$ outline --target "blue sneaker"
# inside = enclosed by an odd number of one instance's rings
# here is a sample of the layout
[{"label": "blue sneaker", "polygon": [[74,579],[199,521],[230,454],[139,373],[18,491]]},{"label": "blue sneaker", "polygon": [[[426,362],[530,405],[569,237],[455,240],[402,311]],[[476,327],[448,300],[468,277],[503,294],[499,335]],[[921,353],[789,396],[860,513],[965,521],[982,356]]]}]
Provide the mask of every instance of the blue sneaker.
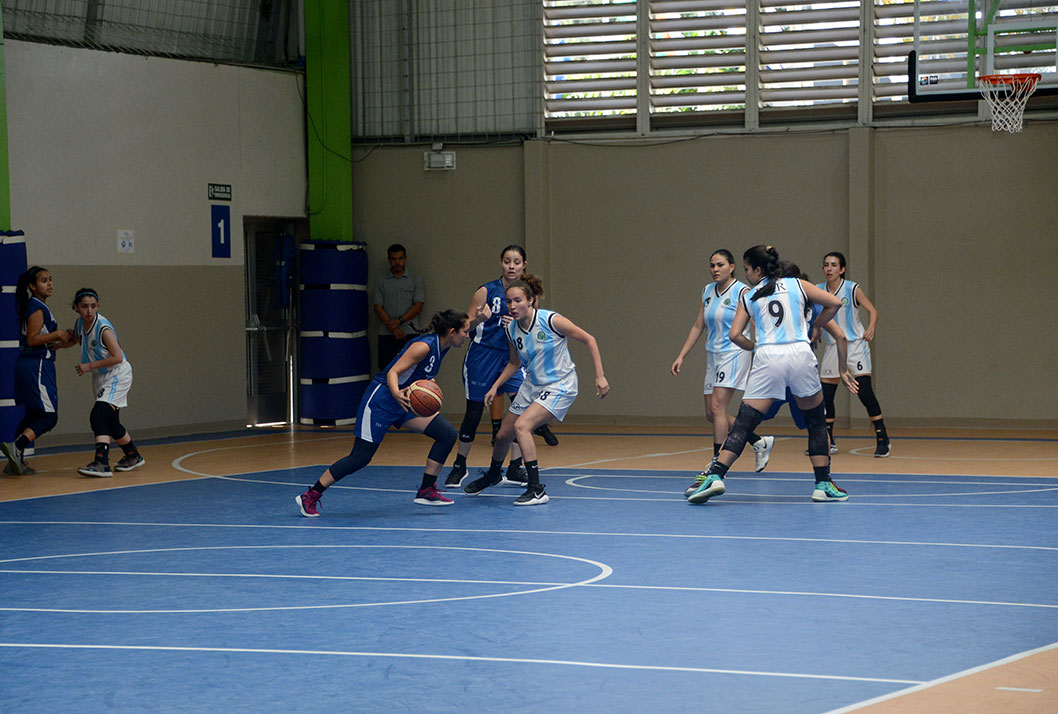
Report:
[{"label": "blue sneaker", "polygon": [[849,496],[846,491],[838,487],[831,481],[823,481],[815,483],[815,489],[811,495],[811,499],[816,502],[843,501],[847,501]]},{"label": "blue sneaker", "polygon": [[726,490],[723,480],[718,474],[708,474],[702,484],[687,498],[688,502],[696,505],[704,503],[714,496],[722,495]]}]

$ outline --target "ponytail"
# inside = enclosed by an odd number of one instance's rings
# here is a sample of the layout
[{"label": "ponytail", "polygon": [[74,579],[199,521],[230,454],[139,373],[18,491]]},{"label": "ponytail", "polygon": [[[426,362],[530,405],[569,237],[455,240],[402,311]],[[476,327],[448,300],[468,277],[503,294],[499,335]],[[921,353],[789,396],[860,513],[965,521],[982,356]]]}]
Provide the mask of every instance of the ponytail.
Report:
[{"label": "ponytail", "polygon": [[778,253],[773,246],[757,245],[747,250],[744,254],[743,258],[746,263],[752,267],[760,270],[762,274],[762,281],[768,279],[766,283],[751,296],[751,300],[755,301],[761,298],[767,297],[774,293],[775,287],[775,280],[780,277],[781,268]]},{"label": "ponytail", "polygon": [[442,337],[452,329],[459,330],[468,319],[468,314],[450,309],[435,313],[431,319],[428,330],[433,332]]},{"label": "ponytail", "polygon": [[507,290],[514,288],[521,288],[528,299],[538,298],[543,295],[543,288],[542,279],[538,276],[528,273],[523,273],[523,278],[513,281],[507,286]]}]

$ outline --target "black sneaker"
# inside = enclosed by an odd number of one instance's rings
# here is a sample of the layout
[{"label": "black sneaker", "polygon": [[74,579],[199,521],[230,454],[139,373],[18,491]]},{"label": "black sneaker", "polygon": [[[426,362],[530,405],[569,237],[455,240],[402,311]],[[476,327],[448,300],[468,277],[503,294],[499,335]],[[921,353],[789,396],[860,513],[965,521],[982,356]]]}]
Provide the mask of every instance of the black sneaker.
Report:
[{"label": "black sneaker", "polygon": [[879,442],[874,453],[874,457],[879,458],[885,458],[889,457],[891,448],[889,440],[884,442]]},{"label": "black sneaker", "polygon": [[77,469],[78,473],[87,476],[92,477],[109,478],[113,476],[113,472],[108,464],[97,461],[93,461],[86,466]]},{"label": "black sneaker", "polygon": [[502,474],[497,474],[494,478],[490,477],[487,471],[483,469],[478,471],[484,475],[466,485],[463,489],[466,494],[473,495],[480,493],[487,488],[498,484],[502,482],[503,478]]},{"label": "black sneaker", "polygon": [[508,468],[500,485],[505,486],[520,487],[525,488],[528,484],[528,479],[527,474],[523,467],[519,466],[514,468]]},{"label": "black sneaker", "polygon": [[146,464],[145,460],[139,453],[133,453],[135,454],[128,455],[119,460],[114,468],[114,470],[121,472],[127,472],[143,466]]},{"label": "black sneaker", "polygon": [[551,430],[548,424],[543,424],[535,429],[533,433],[542,437],[548,446],[555,446],[559,443],[557,438]]},{"label": "black sneaker", "polygon": [[513,502],[517,506],[529,506],[547,503],[549,499],[543,484],[533,484],[520,496]]},{"label": "black sneaker", "polygon": [[11,461],[4,465],[3,475],[32,475],[36,473],[34,469],[29,466],[23,459],[20,463],[21,465],[21,472],[16,474],[12,467]]},{"label": "black sneaker", "polygon": [[444,488],[458,488],[467,474],[466,466],[453,466],[444,484]]}]

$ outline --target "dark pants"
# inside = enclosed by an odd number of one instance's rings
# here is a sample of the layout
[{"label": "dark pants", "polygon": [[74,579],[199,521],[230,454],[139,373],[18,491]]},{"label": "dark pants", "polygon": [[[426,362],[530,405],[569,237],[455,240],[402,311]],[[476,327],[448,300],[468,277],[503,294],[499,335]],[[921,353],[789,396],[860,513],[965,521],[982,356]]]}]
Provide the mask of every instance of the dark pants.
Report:
[{"label": "dark pants", "polygon": [[381,335],[378,336],[378,363],[380,372],[386,369],[388,365],[397,355],[407,342],[410,337],[406,332],[405,338],[399,340],[391,334]]}]

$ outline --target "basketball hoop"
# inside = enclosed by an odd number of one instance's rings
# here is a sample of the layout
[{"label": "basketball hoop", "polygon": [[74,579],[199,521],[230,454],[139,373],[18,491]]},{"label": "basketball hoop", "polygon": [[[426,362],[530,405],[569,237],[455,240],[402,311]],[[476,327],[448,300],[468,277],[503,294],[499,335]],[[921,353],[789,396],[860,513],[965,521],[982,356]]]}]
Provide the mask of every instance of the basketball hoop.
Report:
[{"label": "basketball hoop", "polygon": [[978,77],[980,91],[991,107],[992,131],[1005,131],[1016,134],[1022,130],[1023,113],[1029,98],[1035,90],[1037,83],[1041,78],[1040,74],[1029,73],[1025,74],[991,74]]}]

